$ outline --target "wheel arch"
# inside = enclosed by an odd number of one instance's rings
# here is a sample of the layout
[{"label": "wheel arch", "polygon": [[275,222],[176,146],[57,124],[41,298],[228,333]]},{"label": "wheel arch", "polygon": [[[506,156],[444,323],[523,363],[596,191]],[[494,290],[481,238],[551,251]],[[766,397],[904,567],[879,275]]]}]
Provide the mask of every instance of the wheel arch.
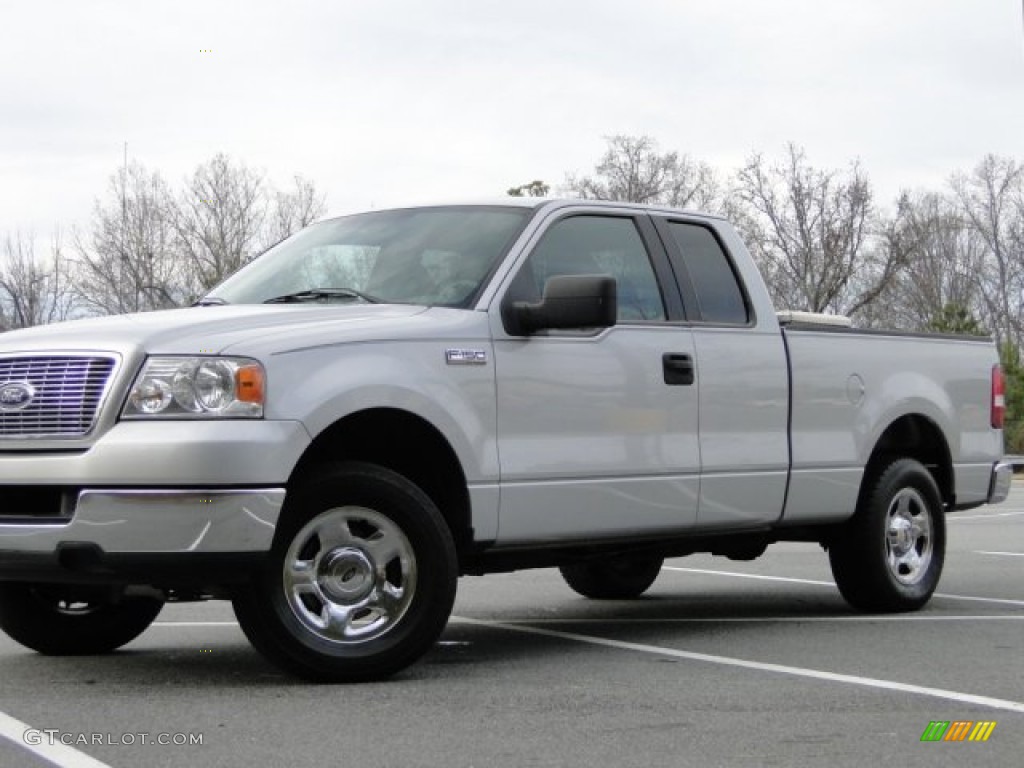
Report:
[{"label": "wheel arch", "polygon": [[419,487],[436,505],[450,529],[461,560],[473,541],[471,505],[465,473],[454,449],[439,429],[421,416],[397,408],[379,407],[354,412],[336,421],[318,434],[307,448],[293,470],[288,482],[290,487],[319,464],[332,461],[351,460],[373,463],[398,473]]},{"label": "wheel arch", "polygon": [[871,485],[888,464],[899,458],[910,458],[919,461],[928,471],[936,482],[944,505],[951,507],[955,502],[955,487],[952,457],[949,445],[941,429],[935,421],[920,413],[902,415],[890,423],[879,437],[867,461],[861,485],[858,508]]}]

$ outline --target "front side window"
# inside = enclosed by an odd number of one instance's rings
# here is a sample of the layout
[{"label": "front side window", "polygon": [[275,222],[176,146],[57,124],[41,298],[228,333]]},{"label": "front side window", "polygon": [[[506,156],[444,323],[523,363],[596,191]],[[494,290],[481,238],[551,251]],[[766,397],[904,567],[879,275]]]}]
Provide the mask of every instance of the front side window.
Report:
[{"label": "front side window", "polygon": [[439,207],[371,212],[323,222],[308,227],[279,244],[213,289],[208,298],[230,303],[257,303],[309,291],[322,300],[355,299],[349,290],[386,303],[408,303],[435,306],[468,307],[533,212],[527,208],[471,207]]},{"label": "front side window", "polygon": [[514,300],[535,302],[540,300],[547,279],[559,275],[609,275],[615,278],[617,285],[618,323],[664,321],[666,317],[663,301],[647,250],[634,222],[628,218],[582,215],[563,219],[555,223],[546,231],[517,276],[510,291]]}]

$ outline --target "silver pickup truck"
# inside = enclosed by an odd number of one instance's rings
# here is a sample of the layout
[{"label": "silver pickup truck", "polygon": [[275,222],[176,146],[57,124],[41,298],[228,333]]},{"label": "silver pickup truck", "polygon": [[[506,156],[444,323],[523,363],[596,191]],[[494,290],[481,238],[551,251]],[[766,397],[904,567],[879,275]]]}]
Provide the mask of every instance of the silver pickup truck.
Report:
[{"label": "silver pickup truck", "polygon": [[432,645],[448,621],[460,575],[557,566],[571,588],[587,597],[618,600],[639,597],[655,580],[665,558],[701,552],[752,560],[775,541],[818,541],[827,551],[839,590],[853,608],[875,612],[914,610],[927,603],[941,575],[946,541],[945,514],[1006,498],[1012,469],[1002,461],[1003,378],[991,340],[858,331],[815,317],[776,314],[755,264],[730,224],[713,216],[627,204],[509,199],[500,203],[403,208],[330,219],[298,232],[232,276],[191,308],[71,322],[0,335],[0,627],[23,645],[47,654],[102,653],[128,643],[150,624],[166,601],[230,598],[242,628],[255,647],[277,665],[309,680],[352,681],[381,678],[412,663]]}]

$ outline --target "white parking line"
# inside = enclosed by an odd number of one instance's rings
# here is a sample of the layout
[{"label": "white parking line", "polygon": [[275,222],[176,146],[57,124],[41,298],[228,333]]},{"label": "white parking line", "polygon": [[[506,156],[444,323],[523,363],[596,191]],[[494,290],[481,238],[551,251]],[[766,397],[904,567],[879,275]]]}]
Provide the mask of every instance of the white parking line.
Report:
[{"label": "white parking line", "polygon": [[887,622],[891,623],[933,621],[970,621],[974,622],[995,621],[1024,621],[1024,614],[1000,615],[902,615],[812,616],[744,617],[722,617],[622,618],[618,617],[586,618],[556,618],[546,617],[540,618],[524,617],[506,618],[501,620],[513,624],[525,623],[532,624],[657,624],[720,623],[820,623],[842,622],[869,623]]},{"label": "white parking line", "polygon": [[[836,588],[834,582],[744,573],[692,568],[685,568],[673,566],[663,566],[663,570],[750,579],[796,583]],[[934,593],[933,597],[946,599],[1018,606],[1024,607],[1024,600],[958,595],[943,593]]]},{"label": "white parking line", "polygon": [[708,575],[727,576],[757,580],[779,581],[784,582],[806,584],[819,586],[836,587],[835,583],[830,581],[812,580],[788,577],[771,576],[736,572],[730,572],[708,569],[688,568],[673,566],[663,566],[662,570],[703,574]]},{"label": "white parking line", "polygon": [[972,520],[996,518],[1009,517],[1024,516],[1024,511],[1012,511],[1007,512],[973,515],[963,515],[957,514],[947,515],[946,519],[948,523],[957,522],[967,520]]},{"label": "white parking line", "polygon": [[999,556],[1024,557],[1024,553],[1011,552],[993,551],[974,551],[975,554]]},{"label": "white parking line", "polygon": [[[103,763],[84,753],[56,741],[51,744],[46,733],[5,714],[0,711],[0,736],[60,768],[112,768],[107,764]],[[39,739],[30,736],[29,741],[40,740],[39,744],[27,743],[26,734],[39,735]]]},{"label": "white parking line", "polygon": [[163,621],[161,622],[153,622],[150,626],[154,627],[238,627],[238,621]]},{"label": "white parking line", "polygon": [[472,619],[452,616],[453,620],[462,623],[567,640],[598,646],[729,666],[871,688],[914,694],[1019,713],[1024,713],[1024,703],[961,692],[915,685],[886,680],[835,673],[819,670],[693,652],[540,628],[538,627]]},{"label": "white parking line", "polygon": [[1024,607],[1024,600],[984,597],[957,595],[942,593],[934,593],[933,597],[945,599],[989,603]]}]

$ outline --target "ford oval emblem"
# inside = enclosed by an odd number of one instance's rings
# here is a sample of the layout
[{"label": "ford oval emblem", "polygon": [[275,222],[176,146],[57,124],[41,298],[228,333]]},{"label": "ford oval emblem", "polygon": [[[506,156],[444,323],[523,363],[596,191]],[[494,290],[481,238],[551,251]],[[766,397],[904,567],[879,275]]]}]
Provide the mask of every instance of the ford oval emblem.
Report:
[{"label": "ford oval emblem", "polygon": [[27,408],[32,402],[36,393],[34,387],[27,382],[6,382],[0,385],[0,411],[17,411]]}]

